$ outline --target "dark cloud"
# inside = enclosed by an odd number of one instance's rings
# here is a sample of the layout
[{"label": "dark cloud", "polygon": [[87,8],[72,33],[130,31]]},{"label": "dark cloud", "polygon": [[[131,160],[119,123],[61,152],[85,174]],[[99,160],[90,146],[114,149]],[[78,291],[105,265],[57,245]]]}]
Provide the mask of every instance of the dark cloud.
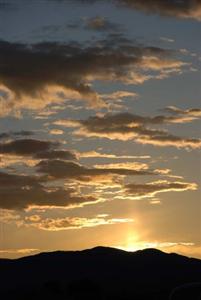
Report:
[{"label": "dark cloud", "polygon": [[24,209],[30,206],[57,206],[66,207],[72,205],[79,205],[83,204],[87,202],[93,202],[97,200],[94,197],[90,196],[82,196],[76,195],[75,190],[71,189],[66,190],[61,188],[48,188],[42,185],[43,178],[10,174],[0,172],[0,207],[4,209]]},{"label": "dark cloud", "polygon": [[138,9],[143,11],[147,13],[156,14],[158,14],[164,16],[169,16],[181,18],[191,18],[199,20],[201,20],[201,4],[200,0],[167,0],[168,1],[160,0],[114,0],[114,2],[121,3],[131,8]]},{"label": "dark cloud", "polygon": [[[77,206],[96,203],[99,200],[93,196],[87,195],[79,195],[77,191],[73,188],[64,189],[64,188],[53,186],[51,187],[46,185],[46,178],[45,177],[11,174],[0,172],[0,208],[12,210],[20,210],[35,206],[44,207],[64,207]],[[152,197],[161,192],[195,190],[197,189],[197,185],[193,183],[161,181],[156,181],[149,183],[141,184],[133,183],[125,185],[121,191],[115,197],[125,199],[123,198],[131,197],[134,199],[138,199],[146,197]],[[70,166],[69,170],[72,174],[71,178],[82,179],[100,175],[107,175],[107,171],[102,173],[96,170],[89,169],[88,172],[84,167],[81,171],[75,168],[75,166]],[[110,171],[121,175],[124,174],[131,175],[131,172],[124,170],[122,172],[115,170]],[[65,174],[60,172],[60,177],[68,177],[70,176],[65,169]],[[58,168],[56,171],[58,177]],[[67,169],[67,165],[65,162],[65,166]],[[132,175],[138,173],[134,172]]]},{"label": "dark cloud", "polygon": [[115,115],[111,115],[109,114],[102,117],[91,117],[87,120],[81,121],[82,124],[87,127],[95,127],[108,126],[115,127],[119,125],[120,126],[126,126],[130,124],[132,124],[136,126],[139,125],[148,125],[148,124],[152,125],[156,125],[172,123],[176,123],[183,122],[183,118],[182,117],[180,118],[176,116],[170,116],[160,115],[152,117],[146,116],[142,116],[134,114],[129,113],[125,112],[127,113],[120,113]]},{"label": "dark cloud", "polygon": [[[144,12],[148,14],[158,14],[162,16],[167,16],[179,18],[187,18],[194,19],[200,21],[201,19],[201,4],[200,0],[110,0],[109,2],[113,3],[117,5],[122,5],[129,8],[139,10]],[[89,0],[79,0],[80,2],[85,3],[90,3],[91,1]],[[92,1],[92,4],[94,2],[99,2],[96,0],[96,1]]]},{"label": "dark cloud", "polygon": [[18,140],[15,140],[3,143],[0,143],[0,154],[7,154],[23,156],[32,156],[33,158],[40,159],[68,159],[66,160],[76,159],[76,157],[72,152],[65,150],[56,150],[53,148],[57,148],[61,145],[60,144],[56,142],[39,140],[33,139],[22,139]]},{"label": "dark cloud", "polygon": [[27,186],[31,185],[31,186],[35,185],[35,187],[38,183],[38,179],[34,177],[28,176],[19,175],[15,174],[10,174],[2,172],[0,172],[0,188],[3,189],[4,187],[15,186]]},{"label": "dark cloud", "polygon": [[0,139],[6,139],[16,137],[29,136],[34,135],[34,132],[32,131],[28,131],[23,130],[15,132],[13,131],[0,133]]},{"label": "dark cloud", "polygon": [[25,155],[34,155],[37,153],[44,152],[42,151],[47,151],[56,146],[57,146],[57,143],[49,141],[45,141],[32,139],[19,139],[21,140],[16,140],[5,143],[1,143],[0,146],[0,153],[5,154]]},{"label": "dark cloud", "polygon": [[[107,2],[115,4],[118,7],[124,6],[131,9],[139,10],[145,13],[150,14],[157,14],[161,16],[167,16],[179,18],[187,18],[194,19],[200,21],[201,19],[201,4],[200,0],[106,0],[101,0],[103,2]],[[46,0],[46,2],[69,3],[74,4],[78,2],[85,4],[91,4],[98,3],[99,0],[78,0],[74,1],[70,0]],[[17,1],[11,1],[3,1],[0,5],[0,11],[3,11],[12,9],[16,9],[17,5],[16,4]]]},{"label": "dark cloud", "polygon": [[195,190],[197,189],[197,185],[193,183],[178,182],[160,181],[155,181],[157,182],[153,182],[144,184],[138,184],[132,183],[125,186],[125,194],[128,195],[141,198],[141,197],[148,196],[154,196],[158,193],[172,191],[180,191],[191,190]]},{"label": "dark cloud", "polygon": [[69,162],[58,160],[48,160],[44,161],[41,161],[37,166],[37,170],[42,173],[46,174],[50,176],[54,179],[59,179],[63,178],[70,179],[75,179],[81,181],[91,181],[95,180],[96,177],[101,177],[105,179],[106,180],[108,175],[118,175],[122,176],[127,175],[151,175],[155,174],[154,172],[147,170],[141,170],[137,169],[137,170],[126,168],[106,168],[108,169],[100,168],[90,168],[84,167],[84,166],[74,162]]},{"label": "dark cloud", "polygon": [[[201,19],[201,4],[200,0],[110,0],[108,1],[115,4],[119,6],[118,7],[122,5],[129,8],[139,10],[149,14],[158,14],[162,16],[167,16],[181,18],[190,18],[195,19],[200,21]],[[80,2],[85,3],[90,3],[99,2],[96,0],[93,1],[89,0],[79,0]]]},{"label": "dark cloud", "polygon": [[17,109],[25,108],[30,109],[40,109],[53,102],[63,101],[67,98],[78,99],[85,99],[92,107],[104,106],[105,104],[100,95],[94,91],[91,85],[95,80],[112,81],[118,81],[128,84],[140,84],[152,78],[161,79],[174,73],[180,72],[185,64],[177,59],[172,58],[173,52],[165,49],[154,47],[148,47],[134,44],[118,34],[111,34],[109,38],[102,40],[90,45],[81,45],[77,43],[64,44],[53,42],[47,42],[30,45],[26,44],[0,41],[0,82],[1,86],[0,107],[1,115],[5,115],[13,111],[16,113]]},{"label": "dark cloud", "polygon": [[[4,209],[23,209],[28,208],[31,206],[47,206],[64,207],[84,205],[88,203],[94,203],[98,201],[98,199],[92,195],[88,195],[84,194],[80,195],[78,191],[72,188],[72,182],[78,181],[94,183],[95,181],[99,182],[117,182],[117,177],[131,175],[154,175],[157,174],[143,166],[136,165],[136,169],[127,167],[117,168],[113,167],[109,168],[89,168],[81,165],[75,162],[70,161],[58,160],[58,158],[63,159],[71,159],[75,157],[71,154],[73,153],[56,150],[48,150],[52,145],[47,142],[43,143],[42,142],[33,144],[35,142],[28,140],[30,144],[26,148],[26,143],[15,144],[16,141],[8,143],[8,145],[1,150],[7,153],[14,153],[18,155],[32,155],[33,157],[43,159],[37,164],[36,169],[38,172],[35,176],[15,174],[0,172],[0,207]],[[65,178],[65,184],[60,180]]]},{"label": "dark cloud", "polygon": [[89,117],[89,118],[85,120],[62,120],[55,122],[55,124],[70,127],[77,127],[80,129],[76,129],[75,134],[90,137],[105,137],[111,139],[127,140],[132,139],[140,143],[145,144],[149,144],[161,146],[189,147],[194,148],[201,148],[201,140],[194,138],[187,138],[181,137],[171,134],[167,130],[163,130],[160,128],[150,128],[150,124],[152,126],[167,124],[176,123],[183,123],[191,121],[197,119],[198,115],[184,116],[178,116],[177,114],[172,116],[165,116],[161,115],[153,117],[149,117],[136,115],[129,113],[120,113],[115,115],[109,114],[102,116]]},{"label": "dark cloud", "polygon": [[38,153],[34,156],[35,158],[44,159],[54,159],[71,160],[75,160],[76,158],[76,157],[72,152],[65,150],[67,151],[61,150],[51,150],[49,151],[43,151]]},{"label": "dark cloud", "polygon": [[[129,169],[129,166],[120,168],[88,168],[74,162],[59,160],[42,160],[36,167],[38,172],[36,176],[13,174],[0,172],[0,207],[6,209],[24,209],[33,206],[49,206],[64,207],[84,205],[89,202],[93,203],[99,200],[91,195],[79,195],[78,191],[73,188],[72,187],[71,183],[76,181],[89,182],[93,183],[96,181],[112,182],[115,180],[114,176],[139,175],[153,175],[155,173],[146,169],[144,171],[144,165],[141,170],[139,165],[137,165],[136,170],[132,168]],[[58,186],[58,179],[65,179],[65,186],[61,182]],[[61,189],[61,183],[63,187]]]}]

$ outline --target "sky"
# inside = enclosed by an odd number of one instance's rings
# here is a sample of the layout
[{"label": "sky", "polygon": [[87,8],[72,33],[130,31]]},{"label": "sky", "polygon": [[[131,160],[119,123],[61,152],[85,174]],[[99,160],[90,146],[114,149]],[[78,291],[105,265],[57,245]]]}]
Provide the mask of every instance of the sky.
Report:
[{"label": "sky", "polygon": [[201,4],[199,0],[173,1],[151,0],[28,0],[0,0],[0,257],[14,258],[46,251],[65,250],[80,250],[101,245],[132,251],[147,248],[157,248],[166,252],[175,252],[192,257],[201,258],[201,197],[200,186],[201,172],[200,139],[201,119],[201,75],[200,71],[201,53]]}]

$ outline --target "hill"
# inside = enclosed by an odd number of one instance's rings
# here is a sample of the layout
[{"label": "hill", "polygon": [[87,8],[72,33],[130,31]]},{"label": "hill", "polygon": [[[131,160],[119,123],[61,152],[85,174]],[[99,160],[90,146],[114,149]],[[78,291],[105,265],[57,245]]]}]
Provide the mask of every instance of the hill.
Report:
[{"label": "hill", "polygon": [[[183,286],[185,291],[182,299],[200,299],[197,294],[201,293],[201,285],[197,284],[201,281],[201,260],[190,258],[173,253],[168,254],[155,249],[149,249],[133,252],[128,252],[118,249],[103,247],[97,247],[92,249],[80,251],[60,251],[44,253],[12,260],[8,259],[0,259],[0,276],[1,280],[0,291],[4,299],[44,299],[72,299],[76,300],[81,299],[93,300],[106,299],[124,300],[137,299],[157,299],[164,300],[168,298],[172,290],[179,286]],[[191,298],[185,298],[190,293]]]}]

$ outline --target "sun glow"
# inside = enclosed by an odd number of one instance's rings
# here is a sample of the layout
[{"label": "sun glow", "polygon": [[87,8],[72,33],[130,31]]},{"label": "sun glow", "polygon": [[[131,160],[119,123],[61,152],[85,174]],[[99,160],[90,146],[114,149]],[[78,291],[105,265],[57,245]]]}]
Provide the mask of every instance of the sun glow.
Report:
[{"label": "sun glow", "polygon": [[[113,247],[127,251],[134,252],[132,251],[136,251],[142,249],[143,249],[142,245],[140,242],[140,238],[138,234],[137,233],[130,230],[127,234],[126,239],[125,237],[125,242],[119,245]],[[140,245],[141,244],[141,248],[139,247]]]},{"label": "sun glow", "polygon": [[195,244],[190,242],[162,242],[156,241],[152,242],[148,241],[141,241],[136,237],[129,237],[126,242],[121,245],[114,246],[115,248],[123,250],[130,252],[134,252],[140,250],[142,250],[148,248],[154,248],[168,253],[177,252],[186,255],[186,253],[191,252],[193,248],[191,247],[195,246]]}]

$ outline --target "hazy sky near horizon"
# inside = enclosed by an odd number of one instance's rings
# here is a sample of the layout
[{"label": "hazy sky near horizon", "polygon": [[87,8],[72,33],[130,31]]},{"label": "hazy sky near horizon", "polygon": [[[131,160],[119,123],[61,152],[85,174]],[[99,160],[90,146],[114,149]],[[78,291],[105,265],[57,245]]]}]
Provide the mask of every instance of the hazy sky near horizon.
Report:
[{"label": "hazy sky near horizon", "polygon": [[200,166],[201,92],[200,84],[201,40],[201,1],[125,0],[29,0],[0,0],[0,230],[0,257],[17,257],[43,251],[88,249],[98,245],[116,247],[131,251],[151,247],[201,258],[201,195],[200,190],[201,170]]}]

